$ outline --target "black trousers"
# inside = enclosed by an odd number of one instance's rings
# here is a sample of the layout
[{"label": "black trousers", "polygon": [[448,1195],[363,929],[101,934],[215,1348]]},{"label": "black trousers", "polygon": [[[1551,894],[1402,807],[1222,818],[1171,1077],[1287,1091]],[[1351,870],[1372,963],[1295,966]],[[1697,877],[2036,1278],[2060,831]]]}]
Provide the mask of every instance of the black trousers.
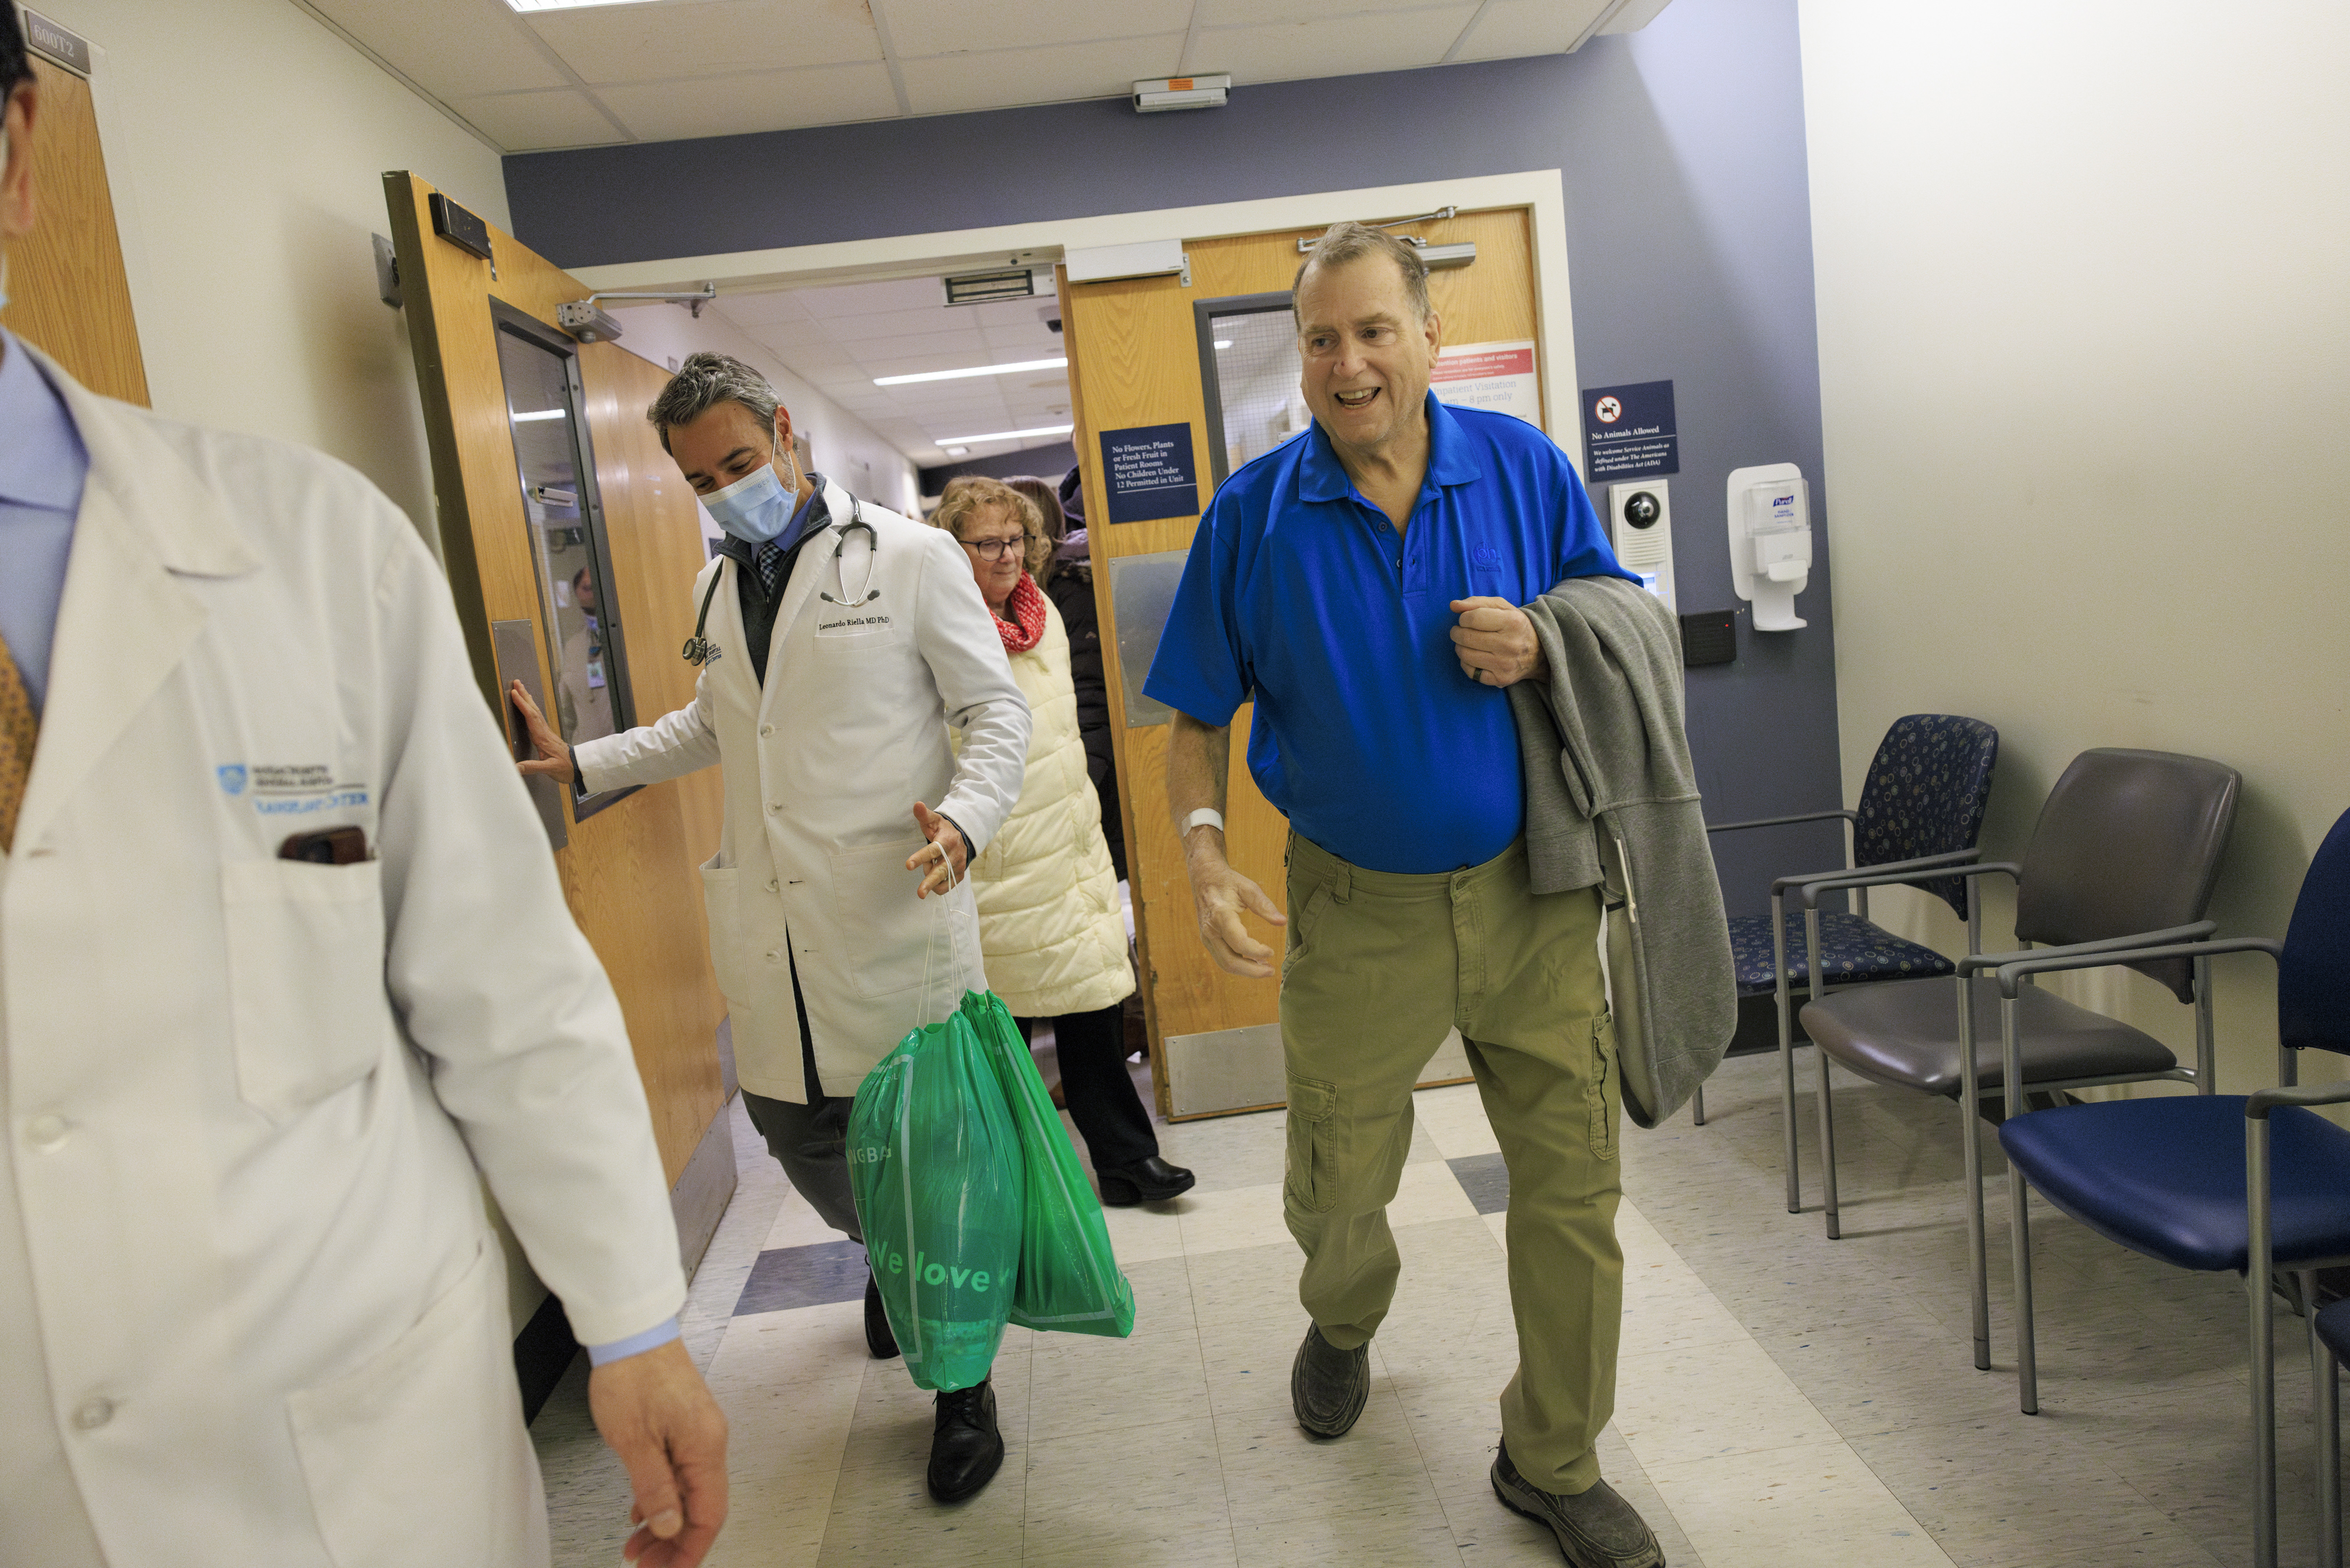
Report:
[{"label": "black trousers", "polygon": [[[1047,1020],[1054,1028],[1059,1068],[1068,1110],[1085,1141],[1096,1170],[1122,1168],[1159,1153],[1151,1120],[1128,1074],[1122,1004],[1115,1003],[1098,1011],[1060,1015]],[[1024,1031],[1033,1020],[1019,1020]]]}]

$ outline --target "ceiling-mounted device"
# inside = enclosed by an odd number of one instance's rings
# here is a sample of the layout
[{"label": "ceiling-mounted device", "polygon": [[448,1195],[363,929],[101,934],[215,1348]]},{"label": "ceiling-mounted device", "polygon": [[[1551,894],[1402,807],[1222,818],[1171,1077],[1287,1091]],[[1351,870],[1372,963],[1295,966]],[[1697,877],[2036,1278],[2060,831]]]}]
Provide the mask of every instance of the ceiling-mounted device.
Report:
[{"label": "ceiling-mounted device", "polygon": [[948,306],[962,306],[1032,296],[1035,292],[1033,274],[1027,267],[945,277],[943,281]]},{"label": "ceiling-mounted device", "polygon": [[1133,82],[1133,106],[1139,114],[1225,107],[1232,80],[1228,73],[1211,76],[1179,77]]},{"label": "ceiling-mounted device", "polygon": [[702,306],[717,296],[715,283],[705,283],[700,291],[689,293],[653,291],[605,291],[591,295],[585,300],[560,304],[556,310],[556,327],[581,343],[615,341],[623,334],[618,320],[598,306],[598,301],[611,299],[642,300],[674,303],[688,306],[692,316],[698,320]]},{"label": "ceiling-mounted device", "polygon": [[1063,312],[1057,297],[1053,302],[1041,307],[1040,317],[1046,327],[1056,336],[1063,332]]}]

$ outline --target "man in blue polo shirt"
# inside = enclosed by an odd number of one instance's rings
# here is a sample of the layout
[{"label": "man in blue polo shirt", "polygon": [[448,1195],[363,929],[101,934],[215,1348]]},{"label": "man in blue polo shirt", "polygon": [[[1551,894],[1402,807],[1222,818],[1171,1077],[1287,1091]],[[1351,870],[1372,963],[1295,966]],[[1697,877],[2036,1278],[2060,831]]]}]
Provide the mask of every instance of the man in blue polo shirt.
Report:
[{"label": "man in blue polo shirt", "polygon": [[[1596,950],[1601,911],[1596,888],[1534,897],[1525,862],[1520,751],[1505,688],[1547,673],[1523,605],[1566,577],[1624,574],[1569,462],[1540,430],[1507,415],[1445,407],[1428,391],[1440,333],[1418,254],[1384,233],[1342,223],[1325,234],[1299,271],[1294,297],[1312,431],[1232,475],[1202,520],[1145,691],[1175,709],[1168,782],[1206,946],[1229,972],[1270,976],[1274,952],[1248,931],[1244,913],[1287,928],[1280,997],[1289,1102],[1285,1220],[1305,1254],[1299,1295],[1312,1319],[1293,1370],[1293,1406],[1306,1432],[1334,1438],[1351,1428],[1368,1397],[1368,1345],[1394,1296],[1400,1262],[1386,1217],[1412,1138],[1412,1087],[1450,1028],[1459,1028],[1509,1170],[1508,1257],[1521,1366],[1501,1397],[1503,1442],[1492,1478],[1503,1502],[1547,1524],[1580,1568],[1656,1568],[1663,1558],[1639,1515],[1600,1480],[1594,1444],[1612,1412],[1621,1301],[1616,1052]],[[1263,890],[1227,864],[1222,822],[1231,718],[1252,697],[1251,774],[1292,824],[1285,922]]]}]

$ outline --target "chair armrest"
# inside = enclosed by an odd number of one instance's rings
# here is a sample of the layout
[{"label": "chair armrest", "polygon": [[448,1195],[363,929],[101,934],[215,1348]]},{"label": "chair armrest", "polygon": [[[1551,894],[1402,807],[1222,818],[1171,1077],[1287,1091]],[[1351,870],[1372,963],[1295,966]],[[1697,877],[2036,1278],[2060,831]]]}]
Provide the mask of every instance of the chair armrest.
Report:
[{"label": "chair armrest", "polygon": [[[2034,973],[2171,959],[2192,958],[2250,951],[2264,952],[2274,958],[2281,956],[2282,943],[2272,939],[2242,938],[2209,940],[2163,940],[2158,945],[2116,947],[2099,943],[2080,944],[2071,948],[2030,950],[2021,954],[1983,955],[1992,961],[1987,966],[1979,961],[1962,961],[1976,967],[1995,967],[2003,996],[2014,996],[2021,978]],[[2163,938],[2164,933],[2149,933],[2148,942]],[[2125,938],[2117,940],[2127,945],[2142,940]],[[2197,923],[2207,929],[2215,923],[2207,921]],[[2182,927],[2178,931],[2192,932],[2195,927]]]},{"label": "chair armrest", "polygon": [[1805,823],[1831,819],[1841,819],[1856,822],[1856,811],[1840,809],[1709,826],[1706,829],[1710,834]]},{"label": "chair armrest", "polygon": [[1806,887],[1815,885],[1825,889],[1866,885],[1861,879],[1873,877],[1885,882],[1908,879],[1906,874],[1951,866],[1970,859],[1981,852],[1975,848],[1895,862],[1881,863],[1861,870],[1844,869],[1799,874],[1775,878],[1771,887],[1774,895],[1791,887]]},{"label": "chair armrest", "polygon": [[1954,876],[1970,878],[1992,872],[2018,877],[2022,867],[2014,863],[1961,864],[1981,852],[1977,848],[1898,863],[1908,869],[1892,870],[1883,867],[1806,880],[1800,888],[1804,909],[1815,908],[1820,893],[1847,888],[1933,881]]},{"label": "chair armrest", "polygon": [[1960,976],[2014,966],[2022,973],[2022,966],[2037,963],[2046,970],[2105,967],[2136,961],[2139,950],[2189,942],[2210,936],[2217,922],[2207,920],[2183,926],[2062,946],[1970,955],[1957,961]]},{"label": "chair armrest", "polygon": [[2350,1102],[2350,1083],[2335,1083],[2323,1085],[2275,1087],[2257,1091],[2249,1096],[2245,1113],[2248,1120],[2266,1121],[2275,1106],[2288,1105],[2303,1106]]}]

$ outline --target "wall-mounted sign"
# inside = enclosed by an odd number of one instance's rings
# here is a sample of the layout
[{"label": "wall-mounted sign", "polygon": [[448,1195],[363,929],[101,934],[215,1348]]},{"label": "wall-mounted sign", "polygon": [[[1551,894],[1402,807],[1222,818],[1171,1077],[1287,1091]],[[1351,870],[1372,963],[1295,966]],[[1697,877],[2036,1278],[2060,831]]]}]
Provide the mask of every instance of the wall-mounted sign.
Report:
[{"label": "wall-mounted sign", "polygon": [[1452,406],[1476,408],[1511,414],[1538,427],[1543,423],[1533,340],[1464,345],[1441,348],[1430,375],[1431,390],[1440,400]]},{"label": "wall-mounted sign", "polygon": [[1672,381],[1665,380],[1583,390],[1582,400],[1587,483],[1679,472],[1678,441]]},{"label": "wall-mounted sign", "polygon": [[1107,493],[1108,522],[1121,524],[1192,516],[1199,513],[1198,485],[1191,425],[1187,421],[1103,431],[1099,438]]},{"label": "wall-mounted sign", "polygon": [[25,41],[30,49],[84,78],[90,77],[92,70],[91,48],[85,39],[37,13],[27,10],[22,13]]}]

